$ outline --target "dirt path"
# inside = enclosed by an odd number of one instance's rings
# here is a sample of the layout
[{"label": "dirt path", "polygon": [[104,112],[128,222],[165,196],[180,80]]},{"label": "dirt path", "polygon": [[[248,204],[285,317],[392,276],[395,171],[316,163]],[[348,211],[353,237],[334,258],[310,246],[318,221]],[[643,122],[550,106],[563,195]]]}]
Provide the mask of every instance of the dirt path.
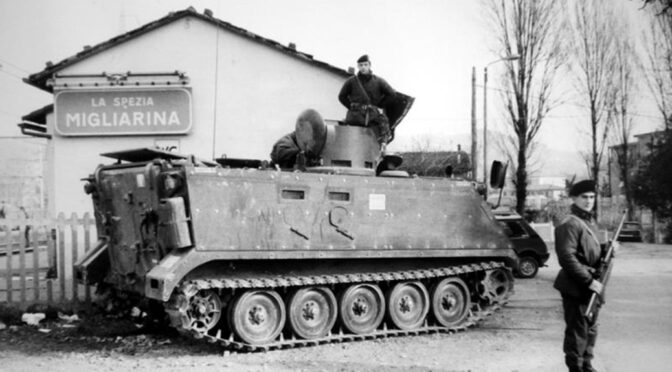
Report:
[{"label": "dirt path", "polygon": [[[125,321],[109,319],[85,320],[76,328],[60,328],[52,324],[50,333],[41,333],[35,328],[24,326],[14,331],[0,330],[0,371],[32,371],[45,368],[50,372],[107,371],[133,370],[142,371],[183,371],[187,370],[212,371],[547,371],[564,371],[561,349],[563,327],[560,298],[551,285],[558,268],[553,256],[548,267],[542,269],[536,279],[517,281],[515,295],[506,307],[476,328],[463,333],[396,338],[249,354],[224,353],[216,346],[195,342],[167,333],[147,333]],[[608,302],[601,315],[601,328],[597,348],[596,368],[601,371],[667,371],[672,363],[672,319],[669,315],[672,301],[672,246],[639,245],[623,245],[619,253],[608,295]]]}]

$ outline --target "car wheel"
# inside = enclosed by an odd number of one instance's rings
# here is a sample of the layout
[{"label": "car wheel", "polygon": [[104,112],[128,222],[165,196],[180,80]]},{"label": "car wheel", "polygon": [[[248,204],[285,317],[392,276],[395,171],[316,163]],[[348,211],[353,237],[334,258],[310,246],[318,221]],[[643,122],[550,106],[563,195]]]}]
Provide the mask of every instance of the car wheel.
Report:
[{"label": "car wheel", "polygon": [[539,268],[539,264],[535,258],[529,256],[525,256],[520,258],[519,262],[518,275],[522,278],[530,278],[534,277],[537,273]]}]

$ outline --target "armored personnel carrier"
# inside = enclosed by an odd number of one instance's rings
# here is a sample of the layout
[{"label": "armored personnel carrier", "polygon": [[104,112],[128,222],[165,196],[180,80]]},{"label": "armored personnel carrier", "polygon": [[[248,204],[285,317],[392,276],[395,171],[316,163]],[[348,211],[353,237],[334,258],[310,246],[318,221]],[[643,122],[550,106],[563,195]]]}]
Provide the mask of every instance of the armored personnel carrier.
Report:
[{"label": "armored personnel carrier", "polygon": [[[255,159],[217,159],[215,163],[148,148],[104,154],[117,160],[114,164],[99,166],[84,186],[94,202],[99,244],[77,263],[75,269],[80,282],[106,284],[122,292],[133,293],[163,307],[172,326],[182,332],[236,349],[261,350],[372,338],[464,330],[504,304],[514,288],[510,268],[515,266],[516,256],[509,241],[471,181],[446,177],[420,178],[395,169],[401,159],[383,155],[373,128],[303,122],[300,116],[295,133],[300,150],[295,167],[286,170]],[[320,161],[309,167],[305,159],[307,153]],[[400,116],[390,122],[398,124]]]}]

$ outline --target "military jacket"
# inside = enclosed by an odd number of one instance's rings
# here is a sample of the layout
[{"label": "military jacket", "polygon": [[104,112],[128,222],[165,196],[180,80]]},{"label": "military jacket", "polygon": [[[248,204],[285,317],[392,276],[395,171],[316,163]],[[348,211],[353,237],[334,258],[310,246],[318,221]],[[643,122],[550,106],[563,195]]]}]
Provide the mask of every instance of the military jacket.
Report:
[{"label": "military jacket", "polygon": [[555,249],[561,268],[554,282],[554,287],[565,295],[581,299],[588,298],[591,293],[589,286],[594,277],[595,270],[599,263],[602,251],[602,246],[598,240],[598,230],[591,213],[582,210],[573,204],[571,208],[572,215],[565,220],[562,224],[555,229]]},{"label": "military jacket", "polygon": [[[297,142],[296,132],[291,132],[277,140],[272,149],[270,155],[272,163],[276,164],[282,168],[291,168],[296,164],[298,156],[301,150]],[[305,154],[306,166],[312,166],[319,165],[320,160],[319,157],[313,156],[310,154]]]},{"label": "military jacket", "polygon": [[[372,74],[368,77],[359,74],[349,78],[344,84],[338,96],[339,100],[346,108],[350,109],[352,103],[356,103],[364,105],[370,104],[379,107],[384,108],[387,101],[393,97],[396,93],[394,89],[382,78]],[[361,83],[361,89],[357,82],[357,78]]]}]

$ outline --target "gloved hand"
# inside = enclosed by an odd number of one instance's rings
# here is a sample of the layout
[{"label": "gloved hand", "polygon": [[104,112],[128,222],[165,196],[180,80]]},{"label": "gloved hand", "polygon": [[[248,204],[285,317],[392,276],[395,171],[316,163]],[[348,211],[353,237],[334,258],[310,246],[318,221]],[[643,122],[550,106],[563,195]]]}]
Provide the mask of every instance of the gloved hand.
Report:
[{"label": "gloved hand", "polygon": [[599,295],[602,293],[604,287],[602,283],[596,280],[592,280],[589,286],[589,289]]}]

